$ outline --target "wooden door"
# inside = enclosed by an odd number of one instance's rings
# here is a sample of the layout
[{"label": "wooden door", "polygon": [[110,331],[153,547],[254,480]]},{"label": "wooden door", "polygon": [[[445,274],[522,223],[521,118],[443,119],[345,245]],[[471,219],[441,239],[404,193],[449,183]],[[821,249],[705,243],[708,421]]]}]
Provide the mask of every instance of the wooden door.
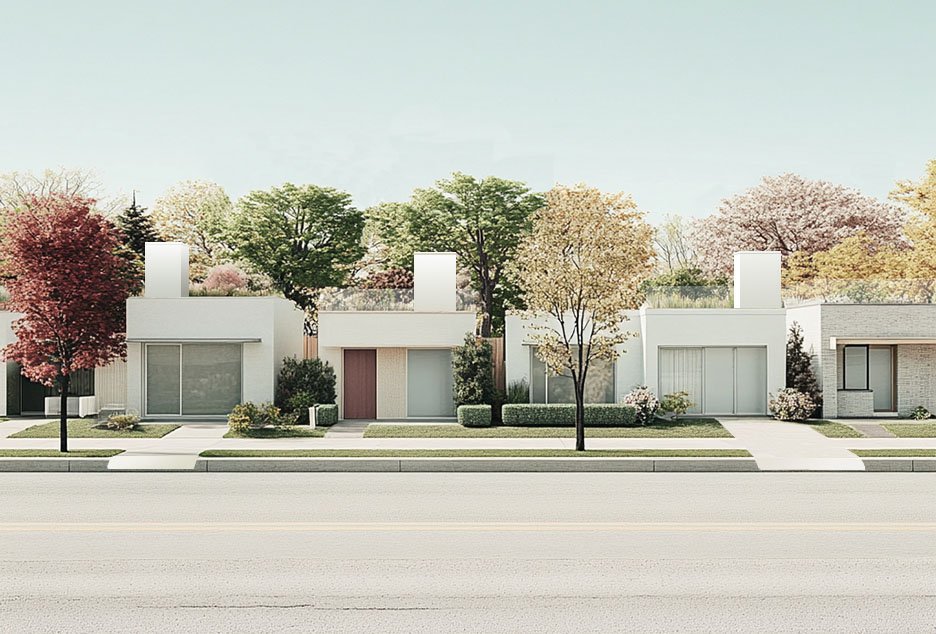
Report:
[{"label": "wooden door", "polygon": [[372,349],[344,349],[343,391],[344,419],[375,419],[377,414],[376,399],[376,350]]}]

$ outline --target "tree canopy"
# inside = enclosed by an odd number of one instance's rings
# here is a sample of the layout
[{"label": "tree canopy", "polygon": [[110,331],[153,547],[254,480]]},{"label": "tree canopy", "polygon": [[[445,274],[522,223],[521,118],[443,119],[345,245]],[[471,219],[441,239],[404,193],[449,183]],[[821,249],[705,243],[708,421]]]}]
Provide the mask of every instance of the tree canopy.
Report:
[{"label": "tree canopy", "polygon": [[593,360],[613,360],[619,355],[618,346],[634,335],[621,329],[628,310],[639,308],[642,301],[641,287],[652,270],[654,258],[653,231],[630,196],[620,193],[607,193],[582,185],[571,187],[558,185],[546,194],[546,205],[534,214],[532,233],[523,240],[515,262],[516,276],[531,315],[549,315],[554,323],[536,326],[532,338],[544,363],[555,373],[569,372],[573,381],[576,400],[576,449],[584,451],[584,391],[589,368]]},{"label": "tree canopy", "polygon": [[412,267],[412,253],[417,250],[454,251],[458,256],[460,265],[471,272],[472,288],[479,296],[481,317],[480,334],[487,337],[502,326],[505,307],[516,305],[517,295],[515,280],[511,279],[508,269],[515,256],[517,243],[530,231],[532,214],[544,204],[542,195],[534,193],[523,183],[494,177],[479,179],[469,175],[456,172],[450,178],[439,180],[433,188],[417,189],[408,203],[384,204],[368,210],[369,221],[374,224],[385,245],[389,261],[398,266]]},{"label": "tree canopy", "polygon": [[928,162],[925,176],[918,182],[907,180],[899,181],[891,194],[891,198],[906,204],[930,220],[936,223],[936,159]]},{"label": "tree canopy", "polygon": [[151,218],[157,232],[163,240],[183,242],[191,248],[191,272],[195,279],[202,279],[210,267],[224,262],[229,254],[224,243],[225,230],[233,210],[231,200],[221,186],[215,183],[199,181],[184,181],[172,187],[155,201]]},{"label": "tree canopy", "polygon": [[93,201],[82,197],[54,194],[43,197],[30,196],[13,212],[12,221],[5,226],[0,271],[10,296],[8,308],[24,315],[12,324],[17,339],[3,350],[3,358],[21,364],[23,375],[29,379],[60,390],[62,397],[60,427],[61,451],[67,451],[66,400],[71,375],[79,370],[99,367],[125,355],[125,300],[140,287],[140,273],[136,258],[126,258],[119,231],[105,217],[92,212]]},{"label": "tree canopy", "polygon": [[226,235],[235,255],[255,269],[269,277],[274,287],[307,313],[307,326],[311,328],[321,288],[345,285],[350,268],[363,255],[364,249],[361,239],[364,222],[363,213],[352,206],[350,195],[332,188],[287,183],[266,191],[254,191],[240,199]]},{"label": "tree canopy", "polygon": [[732,269],[734,252],[745,250],[777,250],[785,257],[797,252],[809,254],[829,249],[848,237],[864,232],[880,245],[896,244],[899,240],[905,215],[898,207],[863,195],[853,189],[823,181],[811,181],[794,174],[786,174],[776,177],[765,177],[761,183],[745,192],[724,200],[716,213],[698,222],[692,236],[702,268],[711,274],[729,275]]},{"label": "tree canopy", "polygon": [[122,231],[125,245],[132,251],[142,258],[145,250],[145,243],[158,241],[159,237],[156,232],[150,217],[146,212],[146,208],[141,207],[137,204],[135,194],[130,205],[116,219],[117,225]]}]

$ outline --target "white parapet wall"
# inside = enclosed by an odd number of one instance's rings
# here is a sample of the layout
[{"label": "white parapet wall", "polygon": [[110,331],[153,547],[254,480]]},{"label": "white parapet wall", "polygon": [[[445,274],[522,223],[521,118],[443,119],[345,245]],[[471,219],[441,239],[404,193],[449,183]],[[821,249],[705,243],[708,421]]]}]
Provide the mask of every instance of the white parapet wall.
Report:
[{"label": "white parapet wall", "polygon": [[427,253],[422,252],[414,254],[414,312],[454,312],[456,308],[456,253],[440,252]]},{"label": "white parapet wall", "polygon": [[145,273],[144,296],[148,298],[174,298],[187,297],[189,288],[189,248],[186,244],[175,242],[146,242],[145,247]]},{"label": "white parapet wall", "polygon": [[739,252],[734,254],[734,308],[743,309],[777,309],[782,307],[781,292],[781,253],[774,251],[762,252]]}]

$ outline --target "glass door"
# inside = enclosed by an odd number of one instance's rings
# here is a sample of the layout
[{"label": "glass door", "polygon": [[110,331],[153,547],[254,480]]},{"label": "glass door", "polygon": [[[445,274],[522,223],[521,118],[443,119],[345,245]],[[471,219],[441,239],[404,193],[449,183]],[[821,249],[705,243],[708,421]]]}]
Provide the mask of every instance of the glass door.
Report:
[{"label": "glass door", "polygon": [[868,387],[873,393],[873,406],[875,412],[889,412],[896,411],[895,395],[894,346],[868,346]]}]

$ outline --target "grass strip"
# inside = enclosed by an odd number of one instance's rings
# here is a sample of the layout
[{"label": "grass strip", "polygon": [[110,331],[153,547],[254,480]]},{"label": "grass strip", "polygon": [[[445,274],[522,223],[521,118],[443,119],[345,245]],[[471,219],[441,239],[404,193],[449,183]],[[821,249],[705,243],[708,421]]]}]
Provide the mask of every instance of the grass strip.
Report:
[{"label": "grass strip", "polygon": [[[478,428],[466,427],[456,424],[433,425],[425,424],[372,424],[367,426],[364,433],[364,438],[572,438],[576,435],[574,427],[497,426]],[[688,418],[675,421],[658,421],[650,425],[637,427],[596,427],[586,428],[586,437],[591,438],[730,438],[733,436],[714,418]]]},{"label": "grass strip", "polygon": [[57,450],[47,449],[0,449],[0,458],[108,458],[123,453],[124,450],[114,449],[100,449],[74,450],[64,453]]},{"label": "grass strip", "polygon": [[850,451],[859,457],[866,458],[936,458],[936,449],[856,449]]},{"label": "grass strip", "polygon": [[893,423],[889,424],[882,424],[882,427],[894,434],[895,436],[905,438],[932,438],[936,437],[936,424],[928,423]]},{"label": "grass strip", "polygon": [[808,420],[800,423],[811,427],[824,436],[831,438],[861,438],[865,437],[863,433],[846,424],[825,420]]},{"label": "grass strip", "polygon": [[[98,422],[93,419],[73,419],[68,421],[68,437],[73,438],[160,438],[180,427],[176,424],[141,424],[130,430],[113,430],[97,426]],[[12,438],[59,438],[59,421],[48,421],[25,429],[8,436]]]},{"label": "grass strip", "polygon": [[312,428],[305,426],[291,426],[287,427],[271,427],[249,430],[245,433],[236,433],[229,430],[222,438],[241,438],[266,439],[289,438],[317,438],[325,436],[325,430],[318,428]]},{"label": "grass strip", "polygon": [[579,452],[569,449],[544,450],[534,449],[489,449],[389,450],[366,449],[356,450],[331,450],[327,449],[305,450],[264,450],[205,450],[199,456],[209,458],[406,458],[551,458],[555,457],[572,458],[586,457],[591,458],[743,458],[751,456],[746,450],[724,449],[650,450],[590,450]]}]

